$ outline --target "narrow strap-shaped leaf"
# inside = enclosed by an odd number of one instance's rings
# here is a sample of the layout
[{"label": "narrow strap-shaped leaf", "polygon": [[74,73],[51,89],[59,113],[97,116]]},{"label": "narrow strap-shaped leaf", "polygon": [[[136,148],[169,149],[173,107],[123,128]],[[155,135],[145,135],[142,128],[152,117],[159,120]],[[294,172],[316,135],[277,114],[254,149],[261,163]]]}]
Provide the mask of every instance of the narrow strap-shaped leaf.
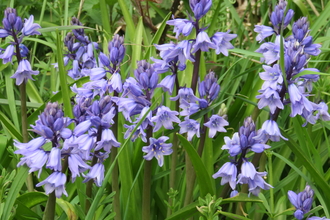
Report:
[{"label": "narrow strap-shaped leaf", "polygon": [[24,166],[20,168],[9,190],[7,198],[5,202],[3,212],[1,218],[2,220],[6,220],[10,219],[10,214],[12,213],[12,209],[14,206],[14,204],[19,193],[23,185],[24,184],[28,174],[28,167]]},{"label": "narrow strap-shaped leaf", "polygon": [[135,36],[135,26],[131,15],[130,14],[126,4],[124,0],[118,0],[119,5],[122,11],[126,24],[126,26],[130,34],[130,36],[128,36],[130,40],[133,40]]},{"label": "narrow strap-shaped leaf", "polygon": [[209,192],[212,196],[213,195],[215,194],[215,190],[211,182],[212,180],[211,174],[208,173],[202,161],[197,152],[190,142],[180,134],[176,134],[181,142],[182,145],[188,154],[193,166],[196,173],[196,176],[198,180],[201,194],[202,197],[206,196]]},{"label": "narrow strap-shaped leaf", "polygon": [[65,71],[63,59],[62,47],[62,43],[60,34],[58,30],[57,31],[57,56],[59,72],[61,88],[62,92],[62,97],[64,105],[64,111],[65,115],[71,118],[73,117],[72,108],[72,106],[70,100],[69,91],[69,87],[66,78],[67,78],[67,74]]}]

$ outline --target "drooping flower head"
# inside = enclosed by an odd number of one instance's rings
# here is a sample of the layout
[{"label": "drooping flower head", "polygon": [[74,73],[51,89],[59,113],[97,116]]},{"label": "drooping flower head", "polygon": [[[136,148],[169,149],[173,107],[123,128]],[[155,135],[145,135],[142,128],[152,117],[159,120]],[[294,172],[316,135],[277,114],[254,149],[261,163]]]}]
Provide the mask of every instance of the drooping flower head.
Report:
[{"label": "drooping flower head", "polygon": [[151,159],[155,157],[157,159],[158,163],[159,166],[162,167],[164,163],[164,155],[170,155],[173,151],[171,147],[172,147],[172,143],[165,143],[169,138],[170,137],[163,136],[157,139],[151,137],[149,140],[150,145],[148,146],[143,147],[142,150],[143,152],[148,153],[144,156],[144,159],[149,160],[153,160]]}]

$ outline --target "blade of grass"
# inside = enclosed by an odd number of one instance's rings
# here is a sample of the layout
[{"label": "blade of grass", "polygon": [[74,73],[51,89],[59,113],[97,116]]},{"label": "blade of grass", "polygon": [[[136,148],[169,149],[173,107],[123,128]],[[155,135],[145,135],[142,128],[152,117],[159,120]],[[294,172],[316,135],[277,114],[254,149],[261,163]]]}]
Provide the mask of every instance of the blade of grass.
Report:
[{"label": "blade of grass", "polygon": [[20,129],[19,120],[18,118],[16,106],[14,92],[13,83],[13,79],[9,78],[12,74],[12,70],[11,66],[8,66],[7,68],[3,70],[3,73],[5,77],[5,85],[6,90],[7,98],[8,103],[11,114],[11,118],[14,124],[17,129]]},{"label": "blade of grass", "polygon": [[69,90],[66,78],[67,78],[67,75],[65,71],[64,66],[62,50],[62,42],[60,34],[60,33],[57,29],[57,55],[58,65],[60,80],[62,95],[62,97],[64,105],[64,111],[65,115],[71,118],[73,118],[72,107],[69,94]]},{"label": "blade of grass", "polygon": [[212,195],[216,194],[215,193],[215,189],[213,184],[212,183],[213,180],[207,171],[202,161],[197,152],[190,142],[180,134],[177,134],[179,139],[180,140],[182,145],[188,154],[193,166],[196,173],[196,176],[198,180],[199,184],[200,192],[202,197],[206,196],[209,192]]}]

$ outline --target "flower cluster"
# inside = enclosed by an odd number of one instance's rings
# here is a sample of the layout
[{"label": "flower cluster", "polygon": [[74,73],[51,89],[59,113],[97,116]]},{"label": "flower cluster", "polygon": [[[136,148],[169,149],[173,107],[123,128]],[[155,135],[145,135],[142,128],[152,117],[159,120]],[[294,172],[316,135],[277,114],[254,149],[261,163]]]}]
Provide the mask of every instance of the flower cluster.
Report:
[{"label": "flower cluster", "polygon": [[[64,43],[68,50],[63,59],[64,65],[68,65],[69,61],[72,60],[72,69],[68,70],[68,75],[75,80],[80,78],[84,76],[89,76],[91,69],[97,66],[96,60],[94,56],[94,50],[99,50],[97,42],[91,42],[84,32],[83,28],[78,29],[74,29],[65,36]],[[71,21],[71,25],[83,26],[77,18],[73,17]]]},{"label": "flower cluster", "polygon": [[230,139],[229,137],[225,137],[225,144],[222,148],[223,150],[227,150],[232,158],[230,162],[225,163],[213,176],[215,179],[222,176],[221,185],[228,183],[233,190],[230,196],[235,196],[237,192],[236,188],[237,184],[248,184],[249,188],[249,192],[255,195],[258,195],[261,189],[267,190],[272,186],[264,181],[263,177],[267,175],[267,172],[257,172],[254,166],[246,157],[247,152],[252,151],[256,153],[262,153],[266,149],[271,148],[263,141],[258,139],[258,135],[257,135],[260,131],[256,131],[255,125],[251,117],[245,119],[243,126],[240,127],[239,132],[234,133],[233,137]]},{"label": "flower cluster", "polygon": [[[261,94],[256,97],[259,99],[258,105],[259,109],[268,106],[271,114],[271,118],[276,115],[280,109],[284,109],[284,105],[291,104],[291,118],[300,115],[306,120],[305,126],[307,123],[315,124],[317,119],[330,120],[330,116],[327,111],[328,109],[326,104],[322,102],[318,104],[311,101],[307,98],[310,94],[312,90],[312,83],[317,81],[319,77],[317,74],[318,70],[314,68],[307,68],[308,62],[311,56],[317,56],[320,52],[321,45],[313,43],[313,38],[309,34],[309,24],[306,17],[303,17],[292,24],[292,35],[284,39],[280,34],[287,26],[291,22],[294,12],[290,9],[286,11],[287,1],[281,0],[269,17],[274,27],[262,26],[256,25],[255,30],[258,33],[257,40],[262,41],[267,37],[276,34],[275,42],[269,42],[263,43],[257,51],[263,54],[262,61],[269,65],[263,65],[264,72],[259,74],[264,83],[259,91]],[[284,68],[279,65],[281,41],[283,42],[284,62]],[[288,93],[288,99],[285,99],[285,93]]]},{"label": "flower cluster", "polygon": [[[71,123],[70,119],[64,116],[63,112],[57,103],[48,103],[43,113],[39,116],[35,126],[32,126],[34,132],[41,136],[34,139],[27,143],[21,143],[15,140],[14,145],[19,149],[14,152],[23,156],[17,166],[21,166],[25,164],[30,168],[29,172],[39,171],[38,177],[40,175],[44,166],[54,172],[46,179],[38,184],[37,186],[45,185],[46,194],[55,191],[56,197],[60,197],[63,194],[67,195],[65,190],[66,176],[62,171],[62,159],[69,157],[69,162],[71,152],[63,146],[63,142],[72,136],[72,131],[66,127]],[[69,163],[76,167],[80,166],[81,173],[90,167],[81,160],[81,163]],[[75,149],[75,154],[79,155],[79,149]],[[71,171],[72,166],[69,165]],[[51,146],[48,145],[49,142]]]},{"label": "flower cluster", "polygon": [[26,83],[28,79],[33,80],[32,75],[36,75],[39,74],[39,71],[33,71],[30,63],[27,58],[29,51],[27,47],[22,43],[25,36],[40,35],[40,32],[37,31],[37,29],[41,28],[39,24],[34,23],[34,17],[32,14],[28,19],[24,19],[24,23],[22,20],[17,14],[15,9],[11,8],[7,8],[4,13],[4,19],[2,20],[3,28],[0,28],[0,38],[5,38],[11,36],[13,39],[5,49],[0,48],[0,59],[2,59],[4,64],[12,61],[14,54],[17,58],[18,64],[18,68],[15,73],[11,78],[16,79],[16,85],[21,85],[22,83]]},{"label": "flower cluster", "polygon": [[[294,217],[299,220],[301,220],[305,217],[303,216],[310,211],[312,206],[314,194],[314,192],[309,185],[306,185],[305,189],[301,192],[298,193],[298,194],[290,190],[289,192],[288,190],[288,197],[291,203],[295,208]],[[324,218],[320,217],[312,216],[314,217],[308,217],[307,220],[328,220],[327,218],[323,217]]]}]

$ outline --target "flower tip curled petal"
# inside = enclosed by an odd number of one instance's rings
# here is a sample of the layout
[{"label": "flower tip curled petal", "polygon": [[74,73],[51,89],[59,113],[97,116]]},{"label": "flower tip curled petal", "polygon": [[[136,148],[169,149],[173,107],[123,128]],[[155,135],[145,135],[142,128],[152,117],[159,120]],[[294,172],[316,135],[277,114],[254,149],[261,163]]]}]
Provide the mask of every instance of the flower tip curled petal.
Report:
[{"label": "flower tip curled petal", "polygon": [[239,194],[237,190],[233,190],[230,194],[230,198],[234,197]]},{"label": "flower tip curled petal", "polygon": [[168,75],[156,86],[159,87],[163,88],[164,93],[165,92],[169,92],[170,95],[172,95],[173,90],[175,82],[176,76],[176,74],[172,74],[174,75]]},{"label": "flower tip curled petal", "polygon": [[8,31],[4,29],[0,29],[0,38],[4,38],[10,35]]},{"label": "flower tip curled petal", "polygon": [[258,34],[256,38],[256,39],[259,43],[265,39],[265,38],[270,36],[273,35],[274,31],[273,28],[269,27],[270,26],[259,25],[255,25],[255,27],[254,31]]},{"label": "flower tip curled petal", "polygon": [[159,130],[163,125],[165,129],[173,129],[173,122],[180,123],[180,120],[176,115],[180,114],[176,111],[171,111],[168,107],[164,106],[162,106],[157,109],[157,111],[156,116],[154,116],[151,118],[151,122],[155,122],[156,124],[153,131],[155,132]]},{"label": "flower tip curled petal", "polygon": [[157,139],[153,138],[149,138],[149,141],[150,145],[148,146],[144,146],[142,149],[143,152],[147,153],[143,158],[150,161],[154,157],[157,159],[158,163],[159,166],[162,167],[164,163],[164,155],[169,155],[173,152],[172,147],[172,143],[165,143],[169,138],[165,136],[161,136],[161,137]]},{"label": "flower tip curled petal", "polygon": [[297,208],[299,207],[298,202],[298,195],[294,192],[290,190],[288,192],[288,197],[292,205],[296,208]]},{"label": "flower tip curled petal", "polygon": [[34,16],[32,15],[30,15],[29,19],[25,19],[24,26],[22,30],[23,35],[27,36],[32,35],[41,35],[41,33],[36,30],[42,27],[38,24],[37,23],[33,23],[34,21]]},{"label": "flower tip curled petal", "polygon": [[50,194],[51,193],[55,190],[55,194],[57,198],[60,198],[62,195],[63,194],[67,196],[69,196],[68,195],[65,189],[66,177],[66,175],[60,172],[54,172],[44,180],[36,185],[38,187],[45,185],[45,190],[46,194]]},{"label": "flower tip curled petal", "polygon": [[90,170],[88,174],[85,176],[85,180],[82,182],[85,183],[89,181],[89,180],[93,179],[95,183],[98,187],[102,187],[101,186],[104,179],[104,165],[101,163],[96,163]]},{"label": "flower tip curled petal", "polygon": [[11,76],[11,78],[15,78],[16,80],[16,85],[20,85],[24,82],[26,83],[28,79],[34,80],[31,75],[38,75],[39,73],[39,71],[33,71],[29,62],[25,59],[23,59],[19,64],[17,70],[14,75]]},{"label": "flower tip curled petal", "polygon": [[14,54],[14,48],[15,48],[14,46],[10,44],[11,45],[8,45],[4,53],[2,54],[0,54],[0,59],[3,59],[3,64],[5,64],[9,62],[12,62],[12,58]]},{"label": "flower tip curled petal", "polygon": [[187,133],[187,140],[190,141],[191,141],[194,135],[196,134],[196,135],[199,139],[200,135],[200,124],[196,121],[195,120],[186,118],[185,121],[184,121],[179,124],[180,128],[179,134]]},{"label": "flower tip curled petal", "polygon": [[261,142],[266,143],[268,140],[269,139],[276,142],[280,141],[280,137],[281,138],[284,140],[288,140],[288,139],[281,135],[280,130],[276,122],[272,120],[268,120],[263,123],[262,128],[258,131],[258,135],[253,138],[254,139]]},{"label": "flower tip curled petal", "polygon": [[238,132],[235,132],[231,140],[228,136],[224,137],[224,139],[226,144],[222,146],[222,148],[220,149],[225,150],[225,149],[229,150],[229,153],[231,157],[237,156],[240,152],[241,154],[242,149],[240,145],[240,138]]},{"label": "flower tip curled petal", "polygon": [[212,115],[208,122],[203,125],[209,128],[209,137],[212,138],[215,136],[216,132],[226,132],[226,128],[225,130],[224,126],[228,126],[230,124],[227,121],[220,116],[218,115]]},{"label": "flower tip curled petal", "polygon": [[211,39],[212,41],[216,46],[216,54],[220,54],[221,53],[226,56],[228,56],[228,49],[232,49],[235,47],[229,42],[233,39],[237,37],[237,34],[229,34],[230,30],[226,31],[228,32],[217,32],[213,35]]},{"label": "flower tip curled petal", "polygon": [[202,32],[198,33],[195,44],[193,45],[193,49],[192,53],[194,53],[198,51],[200,49],[202,51],[208,52],[209,50],[209,48],[216,49],[217,47],[210,39],[208,35],[205,31],[200,31]]},{"label": "flower tip curled petal", "polygon": [[235,163],[231,162],[226,162],[216,173],[211,176],[215,179],[222,176],[221,185],[223,185],[229,182],[230,187],[234,190],[236,187],[236,186],[237,168]]}]

